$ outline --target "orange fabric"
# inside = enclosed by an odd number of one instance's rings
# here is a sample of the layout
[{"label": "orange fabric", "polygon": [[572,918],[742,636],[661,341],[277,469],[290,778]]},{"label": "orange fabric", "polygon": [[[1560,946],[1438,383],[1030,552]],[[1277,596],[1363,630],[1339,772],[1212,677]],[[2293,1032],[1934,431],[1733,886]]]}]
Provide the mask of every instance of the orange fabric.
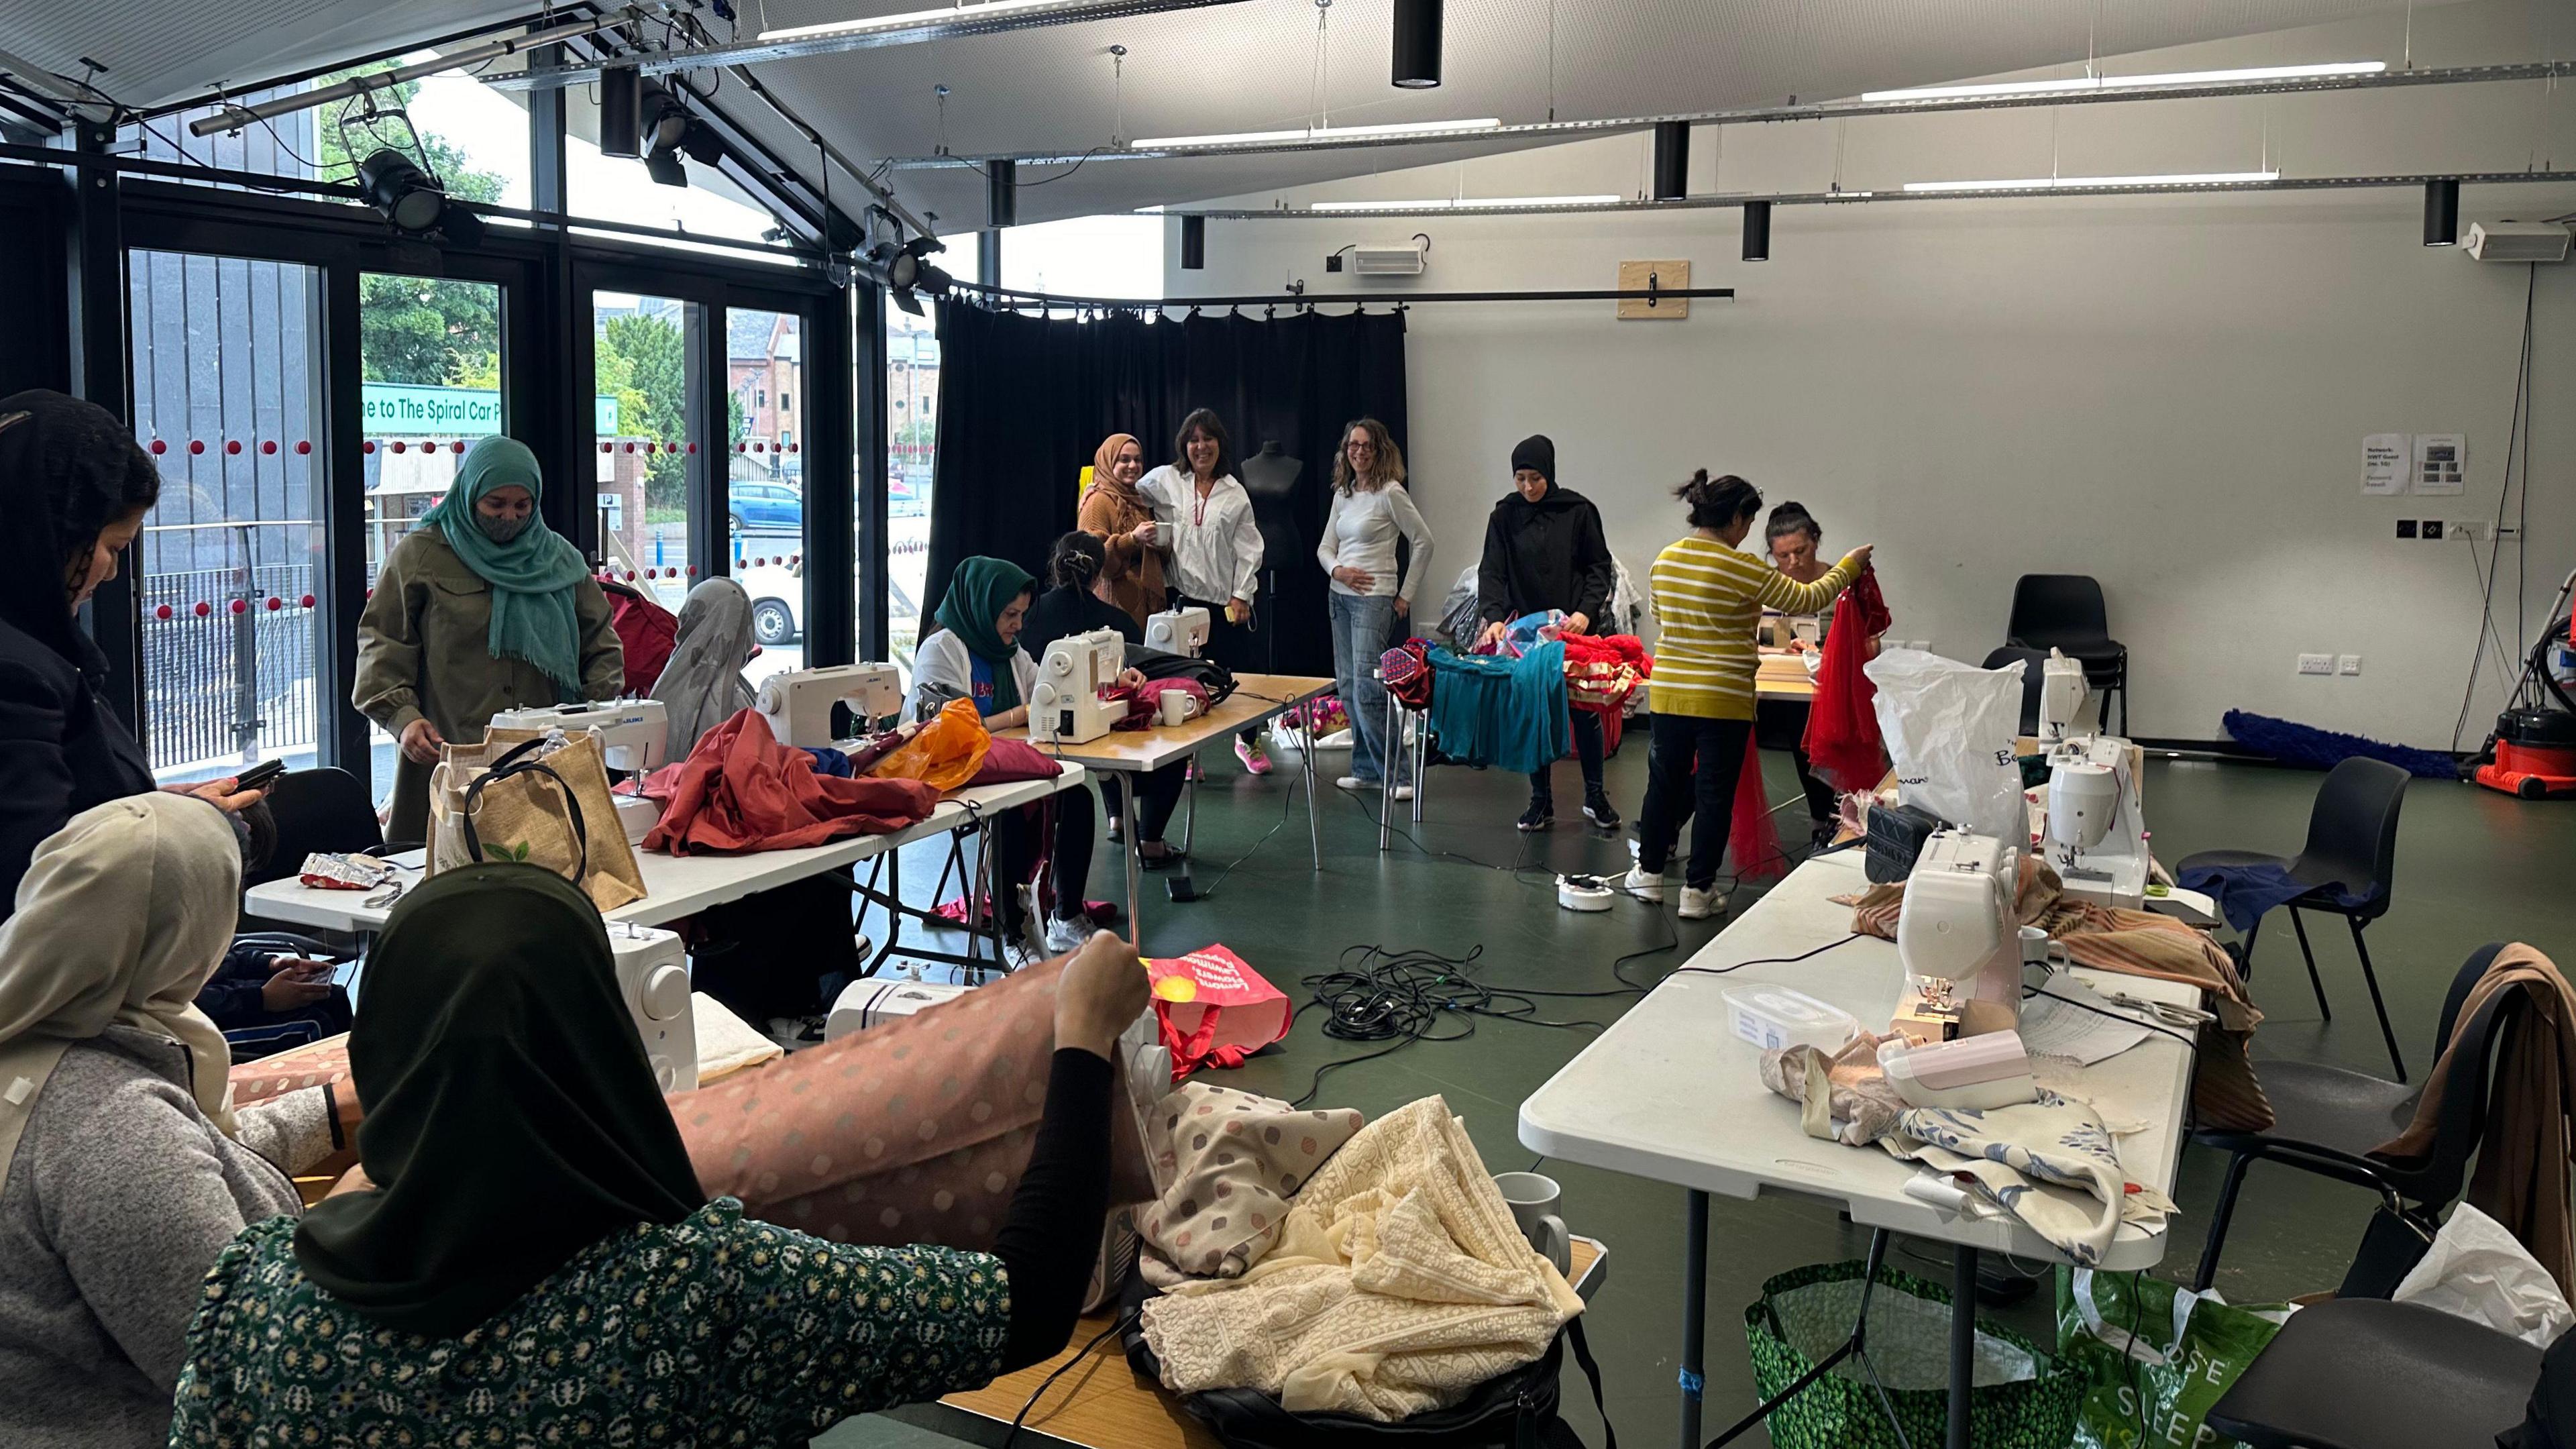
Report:
[{"label": "orange fabric", "polygon": [[2528,995],[2526,1016],[2502,1041],[2495,1065],[2489,1113],[2465,1199],[2506,1228],[2548,1269],[2563,1294],[2576,1290],[2576,1238],[2571,1238],[2570,1119],[2576,1117],[2576,991],[2547,956],[2527,944],[2513,943],[2500,952],[2469,994],[2406,1131],[2372,1153],[2398,1161],[2420,1161],[2430,1154],[2438,1125],[2444,1085],[2458,1035],[2487,1001],[2510,989]]},{"label": "orange fabric", "polygon": [[748,707],[706,734],[670,780],[656,776],[656,793],[668,795],[664,812],[643,840],[645,848],[682,856],[696,851],[735,852],[809,847],[856,834],[889,833],[920,822],[937,806],[939,788],[913,780],[818,776],[810,752],[777,745],[765,719]]},{"label": "orange fabric", "polygon": [[971,699],[951,700],[938,715],[901,746],[883,757],[868,771],[872,778],[922,781],[942,792],[963,787],[974,779],[991,747],[992,739]]}]

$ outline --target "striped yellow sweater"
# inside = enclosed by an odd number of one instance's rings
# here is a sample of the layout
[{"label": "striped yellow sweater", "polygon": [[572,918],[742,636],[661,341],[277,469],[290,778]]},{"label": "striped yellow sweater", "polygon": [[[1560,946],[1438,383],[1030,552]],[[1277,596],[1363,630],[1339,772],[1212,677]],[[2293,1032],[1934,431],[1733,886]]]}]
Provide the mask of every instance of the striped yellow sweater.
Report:
[{"label": "striped yellow sweater", "polygon": [[1750,554],[1694,534],[1676,541],[1659,554],[1651,570],[1651,599],[1660,626],[1651,685],[1651,705],[1654,713],[1724,719],[1753,719],[1755,711],[1755,676],[1758,659],[1753,629],[1764,607],[1791,613],[1816,613],[1843,591],[1856,574],[1848,556],[1813,584],[1796,583]]}]

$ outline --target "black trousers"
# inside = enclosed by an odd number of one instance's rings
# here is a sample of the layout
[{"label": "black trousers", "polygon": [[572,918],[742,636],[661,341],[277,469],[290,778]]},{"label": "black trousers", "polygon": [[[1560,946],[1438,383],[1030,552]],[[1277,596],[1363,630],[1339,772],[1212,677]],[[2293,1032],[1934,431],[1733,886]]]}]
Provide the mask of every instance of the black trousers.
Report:
[{"label": "black trousers", "polygon": [[[1587,710],[1571,710],[1570,732],[1579,763],[1587,798],[1601,791],[1603,779],[1604,739],[1599,715]],[[1533,800],[1553,798],[1552,783],[1553,761],[1549,766],[1529,774]]]},{"label": "black trousers", "polygon": [[1692,839],[1684,880],[1694,889],[1712,889],[1726,852],[1734,802],[1752,721],[1659,714],[1652,716],[1649,787],[1640,815],[1640,869],[1659,876],[1671,859],[1683,817],[1691,818]]},{"label": "black trousers", "polygon": [[1088,789],[1074,788],[1056,793],[1046,802],[1006,812],[992,819],[993,847],[997,853],[996,906],[1001,912],[1006,930],[1015,931],[1022,925],[1016,885],[1031,878],[1042,812],[1051,805],[1056,812],[1054,838],[1048,861],[1057,917],[1068,920],[1081,913],[1098,832],[1096,807]]},{"label": "black trousers", "polygon": [[[1136,782],[1138,840],[1148,843],[1162,841],[1185,786],[1185,766],[1175,765],[1132,777]],[[1102,772],[1101,784],[1106,807],[1111,815],[1124,819],[1122,780],[1128,777],[1112,772]]]}]

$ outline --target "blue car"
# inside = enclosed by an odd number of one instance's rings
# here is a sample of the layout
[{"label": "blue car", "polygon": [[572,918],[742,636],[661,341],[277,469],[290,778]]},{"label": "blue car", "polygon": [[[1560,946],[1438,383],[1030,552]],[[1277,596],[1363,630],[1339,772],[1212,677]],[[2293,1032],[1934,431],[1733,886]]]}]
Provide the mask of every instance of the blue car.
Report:
[{"label": "blue car", "polygon": [[787,484],[737,481],[730,485],[728,495],[728,525],[731,533],[783,533],[801,535],[803,528],[801,492]]}]

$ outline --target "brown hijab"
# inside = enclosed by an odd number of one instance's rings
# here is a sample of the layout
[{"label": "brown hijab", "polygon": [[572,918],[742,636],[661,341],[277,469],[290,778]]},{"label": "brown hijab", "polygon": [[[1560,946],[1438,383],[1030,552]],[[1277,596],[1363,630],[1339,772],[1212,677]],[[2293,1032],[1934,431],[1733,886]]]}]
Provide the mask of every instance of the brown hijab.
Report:
[{"label": "brown hijab", "polygon": [[1157,549],[1140,544],[1132,537],[1132,530],[1155,515],[1135,486],[1112,477],[1115,460],[1126,446],[1140,443],[1132,434],[1110,434],[1096,450],[1092,484],[1079,509],[1078,528],[1103,538],[1108,559],[1107,576],[1113,601],[1141,625],[1149,614],[1161,608],[1165,597],[1162,556]]}]

